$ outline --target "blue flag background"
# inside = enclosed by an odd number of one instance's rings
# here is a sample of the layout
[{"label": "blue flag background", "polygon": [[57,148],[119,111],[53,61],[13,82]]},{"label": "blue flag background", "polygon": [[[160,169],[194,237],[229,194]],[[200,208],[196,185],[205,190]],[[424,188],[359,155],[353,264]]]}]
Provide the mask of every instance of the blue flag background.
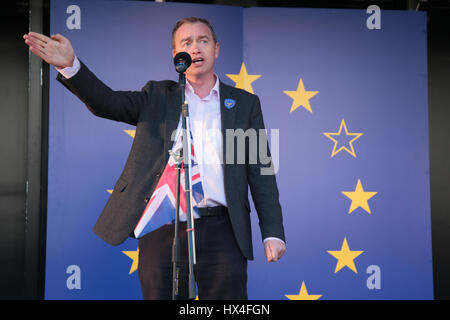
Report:
[{"label": "blue flag background", "polygon": [[[248,264],[249,299],[433,299],[429,183],[427,91],[426,16],[421,12],[381,11],[381,29],[368,29],[366,22],[370,15],[363,10],[248,8],[186,4],[121,1],[77,1],[75,10],[72,1],[51,1],[51,33],[61,33],[70,39],[78,57],[111,88],[121,90],[138,90],[150,79],[176,79],[171,60],[170,34],[175,21],[187,16],[206,17],[214,25],[221,47],[215,70],[223,82],[251,90],[261,98],[265,122],[277,168],[277,178],[284,217],[288,250],[282,260],[276,263],[266,264],[254,206],[252,211],[255,260]],[[117,247],[108,246],[91,231],[122,169],[132,143],[134,126],[94,117],[80,101],[55,80],[56,71],[51,67],[46,282],[45,299],[141,299],[137,270],[137,240],[131,239]],[[76,10],[79,10],[79,28],[75,27]]]}]

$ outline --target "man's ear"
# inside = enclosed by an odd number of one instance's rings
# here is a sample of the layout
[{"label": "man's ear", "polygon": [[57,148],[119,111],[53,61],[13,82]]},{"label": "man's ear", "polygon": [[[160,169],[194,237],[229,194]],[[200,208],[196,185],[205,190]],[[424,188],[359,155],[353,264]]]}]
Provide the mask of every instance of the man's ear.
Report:
[{"label": "man's ear", "polygon": [[216,60],[219,56],[220,46],[218,42],[216,42],[215,47],[215,58]]},{"label": "man's ear", "polygon": [[174,49],[172,49],[172,54],[174,58],[176,54],[176,50]]}]

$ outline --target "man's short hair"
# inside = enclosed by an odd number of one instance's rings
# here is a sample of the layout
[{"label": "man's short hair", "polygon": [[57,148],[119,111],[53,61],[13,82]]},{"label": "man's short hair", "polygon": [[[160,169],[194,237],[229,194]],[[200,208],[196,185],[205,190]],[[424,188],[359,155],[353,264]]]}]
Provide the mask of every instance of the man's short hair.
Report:
[{"label": "man's short hair", "polygon": [[213,37],[214,42],[217,43],[217,38],[213,28],[209,21],[206,19],[195,17],[188,17],[180,20],[176,23],[172,31],[172,46],[173,50],[175,48],[175,44],[174,37],[176,32],[183,24],[188,23],[197,23],[199,22],[205,24],[210,30]]}]

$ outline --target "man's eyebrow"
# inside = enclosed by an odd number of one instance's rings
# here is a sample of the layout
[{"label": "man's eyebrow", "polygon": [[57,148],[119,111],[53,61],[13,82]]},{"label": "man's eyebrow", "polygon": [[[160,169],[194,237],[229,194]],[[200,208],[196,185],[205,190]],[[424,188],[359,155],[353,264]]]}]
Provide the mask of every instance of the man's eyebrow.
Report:
[{"label": "man's eyebrow", "polygon": [[[197,40],[201,40],[205,39],[209,40],[209,36],[207,35],[201,35],[197,37]],[[186,41],[192,40],[192,36],[187,36],[189,37],[183,38],[179,41],[181,42],[179,43],[182,43]]]},{"label": "man's eyebrow", "polygon": [[182,38],[180,41],[180,43],[182,43],[189,40],[192,40],[192,36],[188,36],[190,37]]}]

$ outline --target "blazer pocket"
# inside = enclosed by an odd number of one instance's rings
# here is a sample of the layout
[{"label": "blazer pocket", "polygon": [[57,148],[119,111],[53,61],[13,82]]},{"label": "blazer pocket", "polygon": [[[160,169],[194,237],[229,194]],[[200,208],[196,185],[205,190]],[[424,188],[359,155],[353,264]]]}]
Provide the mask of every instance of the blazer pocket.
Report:
[{"label": "blazer pocket", "polygon": [[120,177],[116,184],[114,188],[114,191],[120,192],[124,192],[127,187],[128,183],[129,182],[125,179],[121,177]]}]

